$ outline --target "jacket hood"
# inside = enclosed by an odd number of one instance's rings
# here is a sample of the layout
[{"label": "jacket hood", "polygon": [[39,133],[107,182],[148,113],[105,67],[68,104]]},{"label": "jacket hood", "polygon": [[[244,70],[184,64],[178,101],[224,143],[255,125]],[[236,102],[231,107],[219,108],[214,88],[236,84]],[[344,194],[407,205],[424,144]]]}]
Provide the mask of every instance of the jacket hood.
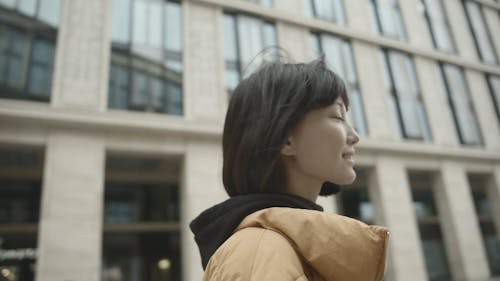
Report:
[{"label": "jacket hood", "polygon": [[322,211],[322,207],[308,200],[298,196],[287,194],[251,194],[233,197],[204,211],[190,223],[190,227],[195,236],[195,240],[198,245],[201,256],[203,269],[205,269],[210,258],[215,252],[233,233],[243,220],[249,215],[260,210],[273,207],[284,207]]},{"label": "jacket hood", "polygon": [[382,280],[384,273],[387,247],[389,232],[385,227],[367,225],[359,221],[343,216],[308,210],[301,210],[286,208],[271,208],[258,211],[246,217],[235,231],[250,227],[257,227],[272,230],[282,235],[289,240],[291,244],[307,263],[311,267],[324,279],[329,281],[348,280],[353,281]]}]

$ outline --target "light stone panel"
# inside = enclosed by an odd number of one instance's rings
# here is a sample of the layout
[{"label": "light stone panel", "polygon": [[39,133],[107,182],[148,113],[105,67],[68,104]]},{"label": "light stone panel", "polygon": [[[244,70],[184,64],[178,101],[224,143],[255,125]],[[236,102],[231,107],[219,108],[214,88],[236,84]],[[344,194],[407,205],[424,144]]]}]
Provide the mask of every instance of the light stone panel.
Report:
[{"label": "light stone panel", "polygon": [[304,16],[302,2],[304,1],[298,0],[274,0],[274,8],[281,11],[286,12],[284,13],[296,14]]},{"label": "light stone panel", "polygon": [[462,1],[451,1],[446,0],[442,1],[444,8],[447,12],[447,16],[450,24],[450,28],[454,38],[454,42],[456,42],[456,46],[459,56],[465,59],[477,61],[479,59],[478,55],[472,34],[470,30],[465,12]]},{"label": "light stone panel", "polygon": [[356,41],[352,41],[352,46],[359,78],[360,88],[363,101],[368,130],[368,136],[370,139],[383,140],[387,140],[391,141],[398,140],[398,130],[394,112],[391,107],[390,95],[386,89],[382,72],[384,68],[380,64],[383,62],[380,60],[381,52],[380,48]]},{"label": "light stone panel", "polygon": [[434,185],[435,198],[439,216],[443,237],[451,272],[454,280],[486,280],[489,274],[487,266],[487,261],[476,216],[466,173],[460,164],[447,161],[442,163],[441,171],[441,175],[436,178]]},{"label": "light stone panel", "polygon": [[56,107],[75,108],[96,111],[102,111],[106,110],[110,54],[110,18],[111,0],[64,0],[62,4],[62,11],[57,43],[56,62],[51,103]]},{"label": "light stone panel", "polygon": [[376,222],[389,228],[390,233],[389,244],[389,258],[387,270],[387,280],[394,281],[416,281],[427,280],[426,271],[418,227],[414,213],[410,188],[407,178],[406,170],[402,162],[396,158],[378,156],[374,173],[370,178],[370,195],[373,201],[377,215]]},{"label": "light stone panel", "polygon": [[41,213],[38,242],[39,252],[36,279],[38,281],[68,280],[75,281],[100,281],[101,263],[101,251],[104,169],[104,146],[96,136],[70,133],[61,133],[53,132],[48,139],[45,161],[42,192]]},{"label": "light stone panel", "polygon": [[450,146],[457,147],[459,144],[459,140],[455,126],[444,83],[439,69],[439,65],[434,61],[419,57],[414,58],[416,72],[420,83],[421,93],[426,111],[429,126],[431,131],[432,143],[438,145]]},{"label": "light stone panel", "polygon": [[293,62],[306,62],[313,59],[311,47],[309,43],[310,35],[308,29],[302,27],[289,24],[288,23],[278,22],[277,25],[278,43],[280,47],[284,48],[289,55]]},{"label": "light stone panel", "polygon": [[181,204],[182,208],[181,215],[182,258],[182,266],[183,280],[202,280],[203,270],[201,264],[201,259],[198,248],[194,240],[194,236],[189,228],[189,223],[204,210],[227,199],[228,197],[225,192],[222,182],[222,152],[219,142],[210,142],[193,140],[188,142],[184,162],[183,177],[181,185]]},{"label": "light stone panel", "polygon": [[185,39],[184,38],[186,48],[183,56],[185,66],[184,79],[185,114],[186,118],[208,121],[218,121],[223,120],[228,97],[224,88],[223,78],[224,64],[222,37],[223,36],[221,24],[222,18],[222,11],[212,6],[208,6],[195,1],[185,1],[183,4],[184,13]]},{"label": "light stone panel", "polygon": [[431,37],[427,22],[425,18],[425,13],[424,4],[419,0],[405,0],[398,2],[400,6],[402,15],[404,22],[409,42],[412,46],[429,49],[433,48],[432,38]]},{"label": "light stone panel", "polygon": [[469,86],[472,102],[479,125],[479,127],[486,149],[497,151],[500,151],[500,128],[496,114],[491,94],[484,74],[473,70],[465,69],[465,76]]},{"label": "light stone panel", "polygon": [[370,13],[369,5],[371,0],[359,0],[355,1],[344,1],[344,7],[346,15],[347,26],[352,29],[358,31],[362,32],[365,34],[373,34],[373,30],[376,30],[377,28],[372,21],[372,16]]}]

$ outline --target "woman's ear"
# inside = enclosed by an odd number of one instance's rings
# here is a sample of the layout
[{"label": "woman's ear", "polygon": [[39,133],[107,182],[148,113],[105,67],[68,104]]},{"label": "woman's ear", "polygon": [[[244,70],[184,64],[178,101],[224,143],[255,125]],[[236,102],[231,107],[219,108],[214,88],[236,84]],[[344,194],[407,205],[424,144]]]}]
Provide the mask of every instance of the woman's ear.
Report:
[{"label": "woman's ear", "polygon": [[291,156],[295,155],[295,151],[293,139],[292,137],[289,137],[286,142],[281,149],[281,154],[285,156]]}]

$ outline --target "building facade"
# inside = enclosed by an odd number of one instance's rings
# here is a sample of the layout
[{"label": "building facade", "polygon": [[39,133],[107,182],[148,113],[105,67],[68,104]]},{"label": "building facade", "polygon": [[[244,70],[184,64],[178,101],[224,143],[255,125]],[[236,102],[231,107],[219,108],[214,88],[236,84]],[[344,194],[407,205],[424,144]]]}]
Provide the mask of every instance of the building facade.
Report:
[{"label": "building facade", "polygon": [[329,66],[346,80],[351,102],[348,118],[362,137],[357,149],[358,180],[336,196],[318,199],[326,211],[347,215],[370,223],[388,226],[391,232],[386,280],[500,280],[500,1],[487,0],[151,0],[0,0],[0,280],[75,281],[200,280],[203,274],[199,254],[188,225],[203,210],[227,198],[222,185],[221,133],[227,104],[233,88],[261,62],[284,54],[301,63],[323,54]]}]

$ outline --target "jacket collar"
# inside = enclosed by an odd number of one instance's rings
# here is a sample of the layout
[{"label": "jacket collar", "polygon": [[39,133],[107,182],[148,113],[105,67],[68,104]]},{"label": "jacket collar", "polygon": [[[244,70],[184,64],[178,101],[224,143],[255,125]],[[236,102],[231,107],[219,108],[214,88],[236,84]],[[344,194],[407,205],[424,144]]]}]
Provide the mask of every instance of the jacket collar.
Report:
[{"label": "jacket collar", "polygon": [[310,210],[283,208],[268,208],[249,215],[241,222],[236,231],[249,227],[259,227],[276,231],[291,241],[294,248],[323,279],[330,281],[339,281],[348,280],[353,281],[382,280],[384,274],[386,253],[389,233],[386,228],[378,226],[369,226],[359,221],[347,217]]}]

